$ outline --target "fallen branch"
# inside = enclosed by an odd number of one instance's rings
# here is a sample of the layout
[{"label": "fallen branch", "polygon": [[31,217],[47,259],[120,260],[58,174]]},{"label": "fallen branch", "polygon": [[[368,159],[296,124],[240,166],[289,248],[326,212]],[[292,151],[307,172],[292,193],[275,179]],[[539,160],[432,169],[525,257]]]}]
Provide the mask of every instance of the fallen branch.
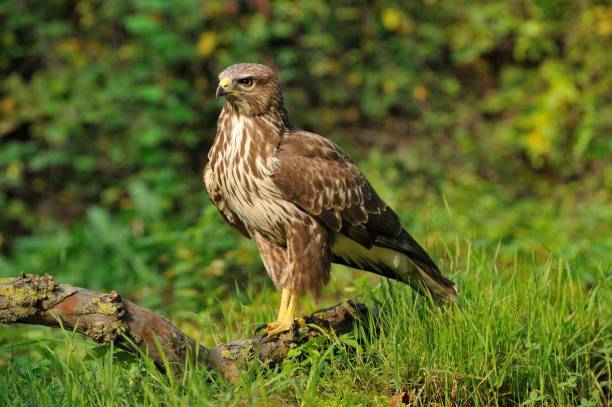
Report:
[{"label": "fallen branch", "polygon": [[102,345],[113,343],[118,347],[132,351],[139,350],[148,355],[160,369],[165,369],[163,354],[173,370],[180,370],[188,358],[213,370],[220,371],[226,378],[234,378],[245,365],[256,358],[266,363],[274,364],[283,360],[291,348],[333,331],[337,336],[351,331],[355,323],[367,315],[367,308],[363,304],[350,301],[296,320],[293,330],[269,338],[264,335],[259,335],[210,348],[198,347],[194,341],[164,317],[122,298],[117,292],[105,293],[58,283],[49,275],[40,276],[24,274],[18,277],[0,279],[0,324],[30,324],[64,328],[77,331]]}]

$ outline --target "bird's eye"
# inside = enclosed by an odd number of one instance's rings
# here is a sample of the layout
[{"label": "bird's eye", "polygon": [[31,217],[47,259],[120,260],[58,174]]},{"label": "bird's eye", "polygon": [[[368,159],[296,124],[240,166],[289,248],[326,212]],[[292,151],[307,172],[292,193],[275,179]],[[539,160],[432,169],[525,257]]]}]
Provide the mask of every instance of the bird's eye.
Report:
[{"label": "bird's eye", "polygon": [[246,87],[250,87],[253,83],[253,79],[250,77],[246,77],[248,78],[243,78],[238,80],[238,83]]}]

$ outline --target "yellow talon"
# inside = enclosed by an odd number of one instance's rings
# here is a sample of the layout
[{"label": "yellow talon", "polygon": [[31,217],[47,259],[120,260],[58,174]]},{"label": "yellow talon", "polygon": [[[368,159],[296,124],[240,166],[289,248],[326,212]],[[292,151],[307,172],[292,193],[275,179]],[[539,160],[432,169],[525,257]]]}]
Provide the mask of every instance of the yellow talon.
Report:
[{"label": "yellow talon", "polygon": [[265,330],[268,337],[272,336],[291,329],[294,322],[294,317],[297,306],[297,302],[299,295],[295,292],[288,289],[283,289],[279,311],[277,320],[269,324],[268,325]]},{"label": "yellow talon", "polygon": [[270,337],[283,332],[288,331],[292,328],[293,323],[292,319],[290,322],[289,320],[285,321],[278,321],[268,324],[265,330],[267,336]]}]

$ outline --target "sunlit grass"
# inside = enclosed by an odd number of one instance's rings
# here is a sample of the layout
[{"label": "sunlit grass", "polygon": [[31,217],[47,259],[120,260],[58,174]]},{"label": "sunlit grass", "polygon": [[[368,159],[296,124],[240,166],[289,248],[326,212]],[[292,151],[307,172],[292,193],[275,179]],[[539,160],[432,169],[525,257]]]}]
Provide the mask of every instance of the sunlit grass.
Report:
[{"label": "sunlit grass", "polygon": [[[530,400],[536,403],[597,405],[610,391],[611,358],[610,293],[612,279],[602,271],[596,272],[597,285],[587,290],[565,261],[553,258],[539,266],[523,260],[510,267],[496,266],[495,253],[470,252],[469,257],[445,258],[442,262],[455,265],[450,271],[460,287],[461,300],[458,306],[440,308],[417,296],[401,284],[385,281],[376,287],[361,290],[361,299],[377,310],[377,316],[346,336],[313,342],[295,350],[282,365],[271,368],[255,363],[234,383],[228,383],[200,367],[190,366],[183,375],[175,377],[163,375],[145,358],[123,358],[124,353],[91,351],[92,344],[68,333],[51,335],[50,340],[32,330],[33,341],[1,346],[3,364],[0,379],[0,399],[3,404],[127,404],[176,405],[194,404],[229,405],[258,404],[388,405],[393,396],[403,391],[411,402],[427,405],[431,402],[508,405]],[[276,296],[268,286],[255,291],[253,287],[236,295],[249,301],[249,305],[240,305],[240,301],[220,303],[224,323],[211,325],[212,321],[203,317],[198,324],[208,345],[250,334],[257,323],[273,317]],[[20,336],[29,336],[19,329]]]}]

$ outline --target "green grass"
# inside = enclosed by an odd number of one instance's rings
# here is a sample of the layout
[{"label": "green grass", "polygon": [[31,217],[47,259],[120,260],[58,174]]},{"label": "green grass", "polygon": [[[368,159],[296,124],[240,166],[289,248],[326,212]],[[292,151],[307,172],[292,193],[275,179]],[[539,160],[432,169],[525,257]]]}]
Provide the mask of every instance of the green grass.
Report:
[{"label": "green grass", "polygon": [[[199,367],[189,367],[183,376],[175,377],[161,375],[147,360],[128,358],[121,352],[90,352],[91,344],[69,333],[48,340],[40,338],[29,342],[5,344],[0,349],[3,355],[19,355],[5,361],[0,378],[0,399],[3,404],[67,405],[148,404],[154,405],[235,404],[279,405],[288,403],[310,405],[387,405],[395,394],[405,390],[412,401],[426,405],[434,401],[446,404],[457,402],[480,405],[498,404],[507,405],[531,400],[538,403],[596,405],[604,392],[609,396],[612,361],[610,354],[610,280],[599,274],[600,284],[586,291],[566,261],[552,259],[542,266],[528,264],[500,265],[494,255],[470,252],[466,257],[458,249],[452,261],[461,292],[459,307],[443,309],[431,305],[399,284],[386,282],[364,294],[361,299],[381,310],[378,319],[367,321],[377,332],[367,336],[363,326],[346,336],[318,341],[296,349],[282,365],[271,369],[256,363],[233,385]],[[254,316],[253,306],[227,311],[227,326],[240,326]],[[255,303],[270,293],[258,293]],[[248,335],[248,328],[242,328],[239,335]]]},{"label": "green grass", "polygon": [[[348,405],[389,405],[393,397],[404,392],[404,399],[416,405],[522,405],[600,405],[610,398],[612,370],[612,275],[612,247],[609,227],[612,215],[608,194],[597,176],[560,186],[531,180],[531,193],[513,186],[479,180],[469,174],[450,171],[433,186],[420,176],[407,180],[403,167],[374,155],[362,166],[385,200],[397,209],[408,229],[420,239],[459,288],[460,302],[457,307],[439,308],[419,297],[403,285],[337,266],[319,304],[307,296],[301,304],[304,313],[353,297],[379,310],[379,316],[345,336],[317,340],[294,350],[285,362],[273,368],[254,363],[232,384],[198,366],[189,366],[181,377],[161,375],[147,359],[131,357],[123,352],[99,347],[73,333],[34,327],[0,327],[0,405]],[[190,227],[172,226],[174,230],[152,228],[148,236],[134,237],[118,222],[99,214],[72,229],[20,240],[14,256],[0,263],[2,277],[22,271],[54,273],[59,280],[102,289],[117,288],[126,296],[166,314],[184,330],[206,346],[251,335],[256,327],[274,318],[279,297],[264,274],[251,243],[239,239],[220,221],[214,209],[208,206]],[[113,236],[124,240],[111,244]]]}]

